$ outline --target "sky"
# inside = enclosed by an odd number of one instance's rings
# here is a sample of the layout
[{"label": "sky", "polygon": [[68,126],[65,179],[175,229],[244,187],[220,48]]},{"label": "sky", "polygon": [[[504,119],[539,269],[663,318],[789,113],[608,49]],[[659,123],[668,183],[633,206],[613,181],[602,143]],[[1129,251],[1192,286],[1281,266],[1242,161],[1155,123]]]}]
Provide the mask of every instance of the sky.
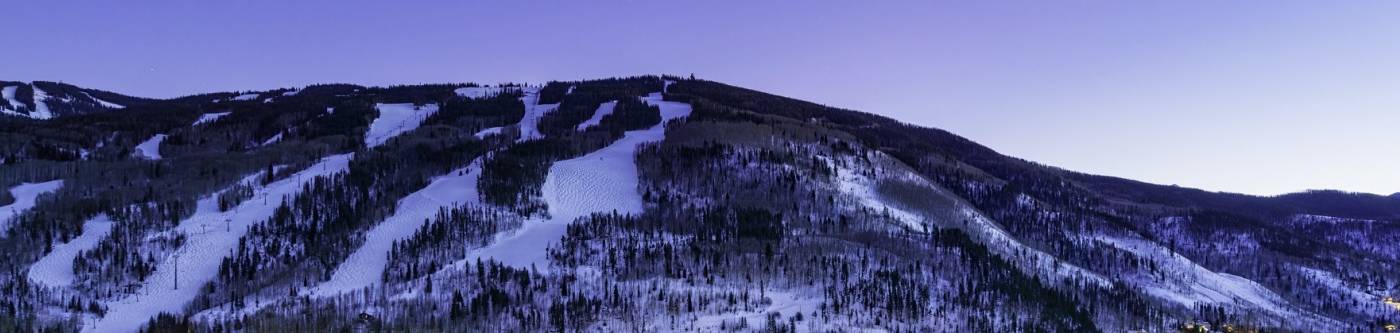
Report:
[{"label": "sky", "polygon": [[1383,194],[1400,192],[1400,24],[1400,2],[1390,1],[817,1],[234,1],[171,1],[30,1],[6,3],[0,30],[7,38],[0,56],[0,80],[50,80],[147,97],[172,97],[213,91],[258,90],[331,82],[370,85],[457,82],[537,82],[662,73],[688,75],[948,130],[1010,155],[1072,170],[1217,191],[1272,195],[1311,189],[1332,189]]}]

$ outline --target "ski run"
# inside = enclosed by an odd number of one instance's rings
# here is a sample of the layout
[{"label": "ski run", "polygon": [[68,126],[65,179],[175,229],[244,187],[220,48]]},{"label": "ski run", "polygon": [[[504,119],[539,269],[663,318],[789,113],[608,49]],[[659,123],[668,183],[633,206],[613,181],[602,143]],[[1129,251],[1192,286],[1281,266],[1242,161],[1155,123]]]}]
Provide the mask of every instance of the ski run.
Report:
[{"label": "ski run", "polygon": [[545,250],[563,235],[568,225],[576,219],[594,213],[638,214],[642,212],[643,203],[638,184],[638,172],[635,162],[636,150],[643,144],[663,140],[665,133],[665,124],[671,120],[688,116],[692,110],[689,104],[663,101],[660,93],[652,93],[643,99],[647,104],[658,106],[662,117],[661,122],[647,129],[626,132],[624,137],[604,148],[577,158],[556,162],[550,168],[541,192],[548,206],[549,218],[528,219],[520,229],[499,236],[493,244],[474,251],[467,256],[466,261],[489,258],[516,267],[544,270],[549,266]]},{"label": "ski run", "polygon": [[417,128],[429,116],[437,112],[439,108],[438,104],[415,105],[411,103],[385,104],[376,104],[379,115],[371,124],[365,136],[365,145],[371,148],[381,145],[396,136]]},{"label": "ski run", "polygon": [[387,264],[388,255],[394,242],[408,238],[438,213],[440,209],[449,209],[467,203],[478,203],[477,182],[481,174],[480,158],[467,167],[453,171],[432,180],[426,187],[399,200],[393,215],[380,222],[368,232],[362,245],[337,267],[330,280],[319,285],[312,293],[318,296],[328,296],[362,289],[381,282],[381,276]]},{"label": "ski run", "polygon": [[15,199],[14,202],[4,206],[0,206],[0,233],[7,231],[12,219],[16,218],[25,211],[35,206],[38,197],[43,194],[54,192],[61,188],[63,184],[63,180],[55,180],[39,183],[24,183],[8,189]]},{"label": "ski run", "polygon": [[217,194],[200,200],[193,216],[182,221],[171,232],[185,233],[188,237],[186,243],[172,255],[160,260],[154,273],[142,283],[134,294],[107,303],[108,311],[102,318],[92,325],[84,327],[85,332],[134,332],[152,317],[162,312],[180,313],[188,303],[200,294],[200,286],[215,278],[221,259],[232,250],[251,225],[269,218],[285,198],[293,197],[301,191],[304,185],[319,176],[330,175],[347,169],[351,154],[329,156],[300,172],[257,189],[253,198],[245,201],[230,211],[218,211]]},{"label": "ski run", "polygon": [[106,214],[101,214],[84,222],[83,233],[63,244],[55,245],[52,251],[43,257],[29,269],[28,277],[31,281],[53,287],[67,287],[72,285],[74,281],[74,260],[80,252],[90,250],[97,246],[100,240],[104,238],[111,232],[114,223]]}]

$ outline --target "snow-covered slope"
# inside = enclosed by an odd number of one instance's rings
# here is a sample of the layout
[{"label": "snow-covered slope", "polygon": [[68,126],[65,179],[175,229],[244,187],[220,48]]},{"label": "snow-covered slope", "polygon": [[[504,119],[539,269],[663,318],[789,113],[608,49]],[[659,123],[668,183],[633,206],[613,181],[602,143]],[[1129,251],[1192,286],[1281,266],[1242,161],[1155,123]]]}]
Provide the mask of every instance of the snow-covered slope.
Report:
[{"label": "snow-covered slope", "polygon": [[[64,116],[125,108],[126,106],[96,97],[98,95],[116,98],[120,95],[81,88],[62,83],[37,81],[33,82],[16,82],[0,81],[0,114],[42,120]],[[138,99],[124,97],[120,97],[122,101],[131,102]]]},{"label": "snow-covered slope", "polygon": [[55,287],[68,287],[74,282],[74,260],[80,252],[93,249],[101,239],[105,237],[111,232],[114,223],[106,214],[101,214],[84,222],[82,234],[65,243],[55,245],[52,251],[43,257],[31,267],[28,273],[28,278],[33,282]]},{"label": "snow-covered slope", "polygon": [[536,139],[543,137],[538,128],[538,122],[543,115],[557,109],[560,104],[539,104],[539,88],[526,88],[523,95],[520,99],[525,105],[525,113],[518,125],[520,130],[520,137],[516,140],[518,142]]},{"label": "snow-covered slope", "polygon": [[33,91],[34,111],[29,115],[33,118],[38,119],[49,119],[54,117],[54,115],[47,103],[50,96],[44,91],[37,86],[33,86]]},{"label": "snow-covered slope", "polygon": [[193,216],[181,221],[173,231],[187,234],[187,241],[172,256],[160,259],[154,273],[143,282],[135,294],[107,303],[108,311],[99,321],[83,329],[87,332],[133,332],[160,312],[179,313],[187,303],[200,294],[200,286],[216,276],[221,259],[229,254],[251,225],[269,218],[281,203],[282,198],[298,195],[304,184],[312,181],[318,176],[330,175],[345,170],[352,155],[343,154],[328,157],[296,174],[257,189],[253,199],[245,201],[232,210],[222,212],[218,210],[217,195],[200,200]]},{"label": "snow-covered slope", "polygon": [[606,147],[580,157],[557,162],[551,166],[542,189],[543,196],[548,206],[549,218],[527,220],[520,229],[500,237],[491,245],[473,252],[466,260],[474,261],[478,258],[491,258],[509,265],[525,268],[534,267],[541,270],[547,269],[546,248],[563,235],[568,224],[578,218],[594,213],[640,214],[644,205],[638,186],[638,173],[635,161],[636,150],[643,144],[663,140],[665,133],[665,122],[687,116],[692,112],[689,104],[663,101],[660,93],[652,93],[643,100],[649,104],[659,106],[662,117],[661,123],[646,129],[626,132],[624,137]]},{"label": "snow-covered slope", "polygon": [[1146,291],[1147,293],[1192,309],[1200,305],[1236,305],[1263,310],[1286,316],[1298,316],[1286,309],[1286,302],[1278,295],[1256,282],[1234,275],[1212,271],[1158,244],[1139,239],[1107,236],[1100,236],[1095,238],[1110,245],[1136,254],[1155,263],[1164,278],[1155,278],[1129,279],[1128,282]]},{"label": "snow-covered slope", "polygon": [[480,201],[476,183],[481,173],[480,158],[466,167],[433,179],[426,187],[399,200],[394,214],[378,224],[367,233],[364,244],[338,266],[331,279],[319,285],[312,293],[318,295],[332,295],[361,289],[380,282],[384,270],[387,264],[387,256],[395,241],[403,240],[411,236],[441,209],[455,207],[464,203],[474,203]]},{"label": "snow-covered slope", "polygon": [[617,105],[617,101],[609,101],[601,104],[591,117],[576,127],[576,130],[581,131],[585,130],[589,127],[599,124],[604,117],[611,114]]},{"label": "snow-covered slope", "polygon": [[26,113],[19,113],[20,109],[26,106],[17,99],[17,91],[20,86],[6,86],[4,87],[0,87],[0,96],[11,106],[7,108],[0,108],[0,113],[22,116],[26,116]]},{"label": "snow-covered slope", "polygon": [[202,116],[191,125],[196,126],[200,125],[214,122],[223,117],[232,113],[230,112],[219,112],[215,113],[208,113],[201,115]]},{"label": "snow-covered slope", "polygon": [[8,205],[0,206],[0,234],[7,230],[12,219],[27,210],[35,206],[37,197],[43,194],[53,192],[61,188],[64,182],[62,179],[38,183],[26,183],[18,185],[9,189],[10,193],[14,196],[15,201]]},{"label": "snow-covered slope", "polygon": [[[1015,238],[994,221],[973,207],[915,173],[894,162],[893,158],[877,152],[870,160],[876,165],[871,176],[861,171],[841,166],[856,163],[853,158],[837,164],[837,188],[853,197],[863,206],[878,212],[883,212],[913,230],[922,230],[926,227],[960,228],[994,252],[1014,262],[1028,274],[1050,277],[1057,281],[1068,283],[1083,282],[1106,288],[1113,282],[1098,273],[1064,262],[1045,252],[1028,246]],[[950,203],[945,211],[933,211],[918,203],[900,202],[880,196],[875,186],[881,181],[907,182],[927,191],[926,198],[942,198]]]},{"label": "snow-covered slope", "polygon": [[158,160],[162,158],[159,148],[161,144],[165,139],[168,136],[164,134],[157,134],[137,145],[133,154],[133,156],[154,160]]},{"label": "snow-covered slope", "polygon": [[387,104],[376,104],[379,115],[371,124],[365,136],[365,144],[371,148],[383,144],[393,137],[417,128],[427,117],[437,112],[440,107],[436,104],[429,104],[417,106],[411,103]]}]

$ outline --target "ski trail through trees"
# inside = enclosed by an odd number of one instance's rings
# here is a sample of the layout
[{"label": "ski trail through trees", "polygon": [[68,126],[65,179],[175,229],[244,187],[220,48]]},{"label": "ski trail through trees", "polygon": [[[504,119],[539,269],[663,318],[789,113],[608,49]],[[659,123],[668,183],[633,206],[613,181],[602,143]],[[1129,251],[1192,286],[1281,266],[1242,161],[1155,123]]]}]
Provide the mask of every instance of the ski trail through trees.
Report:
[{"label": "ski trail through trees", "polygon": [[477,158],[469,166],[436,178],[426,187],[399,200],[393,215],[378,224],[367,233],[364,244],[339,265],[329,280],[319,285],[312,293],[318,296],[328,296],[362,289],[381,282],[382,275],[387,265],[387,258],[394,242],[408,238],[435,216],[440,209],[457,207],[465,203],[475,203],[480,201],[476,185],[481,173],[481,159]]},{"label": "ski trail through trees", "polygon": [[576,219],[594,213],[640,214],[643,208],[635,159],[637,149],[643,144],[663,140],[665,133],[665,124],[671,120],[688,116],[692,110],[690,105],[684,103],[664,101],[661,93],[653,93],[643,98],[646,103],[660,107],[662,122],[647,129],[626,132],[624,137],[604,148],[577,158],[557,162],[551,166],[542,190],[551,218],[529,220],[515,232],[500,236],[493,244],[469,253],[467,261],[489,258],[517,267],[544,270],[548,268],[546,249],[563,235],[568,225]]},{"label": "ski trail through trees", "polygon": [[172,255],[161,259],[154,273],[141,284],[135,294],[107,303],[108,312],[93,325],[84,328],[85,332],[134,332],[158,313],[181,313],[188,303],[200,295],[202,286],[216,276],[222,259],[229,254],[250,226],[270,218],[284,198],[289,199],[299,194],[305,184],[319,177],[345,171],[352,154],[343,154],[323,158],[320,162],[284,179],[279,180],[258,189],[254,196],[228,211],[220,212],[217,207],[218,195],[212,195],[199,201],[196,211],[190,218],[183,220],[171,231],[185,233],[188,237],[184,245]]},{"label": "ski trail through trees", "polygon": [[98,245],[99,241],[110,233],[114,222],[105,214],[101,214],[84,222],[83,233],[63,244],[54,245],[53,250],[32,265],[28,273],[28,277],[31,281],[53,287],[69,287],[74,281],[74,260],[80,252],[90,250]]}]

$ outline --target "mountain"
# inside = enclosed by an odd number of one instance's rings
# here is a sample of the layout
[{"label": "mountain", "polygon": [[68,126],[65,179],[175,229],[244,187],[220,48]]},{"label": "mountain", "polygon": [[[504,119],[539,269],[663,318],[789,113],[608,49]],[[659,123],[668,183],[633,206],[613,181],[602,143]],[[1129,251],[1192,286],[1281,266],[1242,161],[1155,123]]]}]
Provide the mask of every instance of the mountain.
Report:
[{"label": "mountain", "polygon": [[51,98],[85,93],[126,107],[108,112],[75,112],[45,120],[0,117],[0,206],[0,252],[0,331],[573,331],[1041,331],[1058,332],[1193,331],[1371,332],[1392,329],[1400,316],[1400,196],[1316,191],[1268,197],[1206,191],[1075,172],[1004,155],[953,133],[710,81],[669,76],[642,76],[541,84],[437,84],[376,87],[334,84],[251,92],[218,92],[166,100],[126,99],[85,89],[36,86]]},{"label": "mountain", "polygon": [[150,102],[152,100],[127,96],[100,90],[86,89],[67,84],[54,82],[36,81],[31,83],[4,81],[0,82],[0,115],[21,117],[35,119],[47,119],[64,116],[107,111]]}]

